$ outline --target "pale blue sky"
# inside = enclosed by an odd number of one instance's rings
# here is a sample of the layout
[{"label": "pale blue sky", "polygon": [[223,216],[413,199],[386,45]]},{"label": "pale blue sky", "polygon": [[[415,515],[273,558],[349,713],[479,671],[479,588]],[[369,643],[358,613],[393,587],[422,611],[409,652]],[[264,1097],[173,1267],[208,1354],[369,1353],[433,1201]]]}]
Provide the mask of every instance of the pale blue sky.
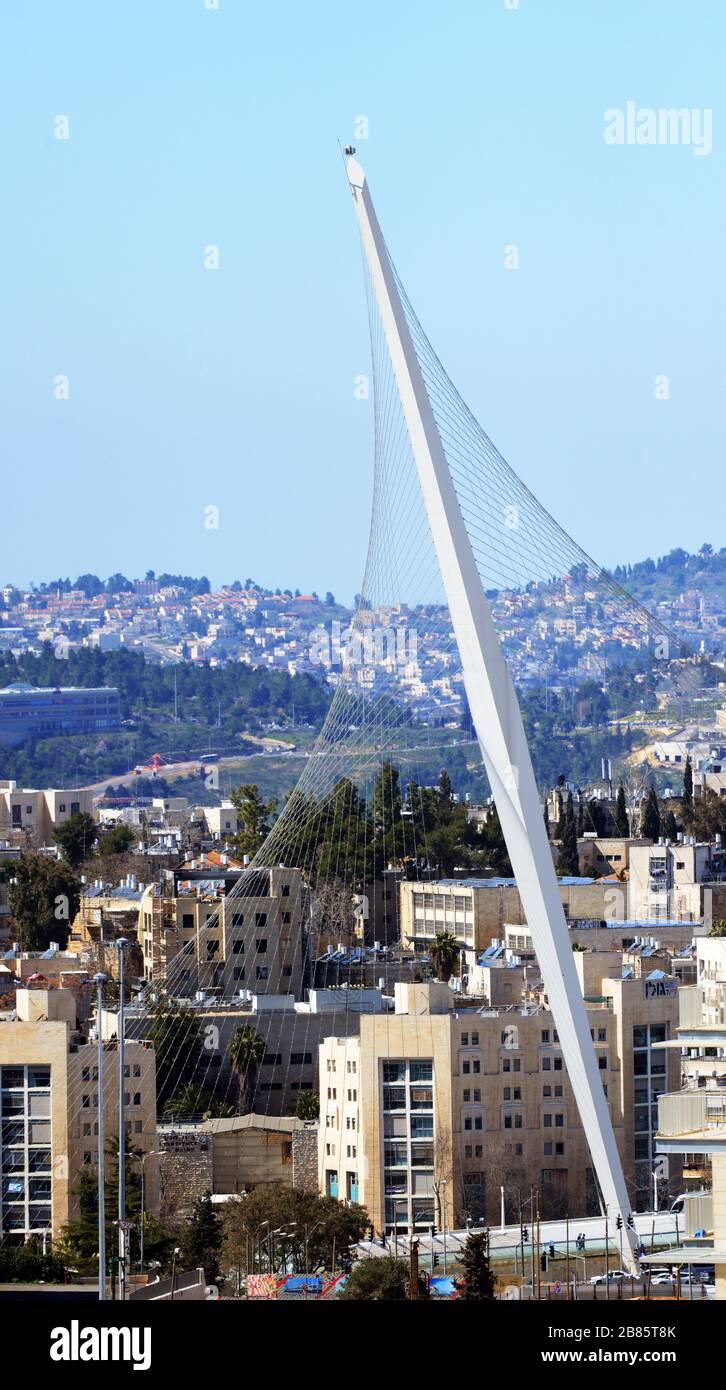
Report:
[{"label": "pale blue sky", "polygon": [[[202,0],[37,1],[3,8],[0,59],[3,143],[3,550],[0,579],[26,583],[84,571],[143,573],[146,567],[326,590],[348,600],[359,586],[367,537],[371,474],[371,405],[354,400],[353,378],[368,367],[367,323],[357,234],[336,142],[352,140],[357,115],[369,118],[369,139],[356,141],[397,267],[440,358],[499,449],[566,528],[604,564],[725,539],[724,530],[724,192],[726,7],[718,0],[523,1],[511,12],[501,0],[369,0],[353,7],[331,0],[262,6],[231,0],[208,12]],[[603,112],[632,98],[638,105],[713,108],[713,153],[697,158],[689,148],[611,147],[603,142]],[[220,246],[220,271],[203,269],[204,246]],[[70,401],[53,400],[53,379],[70,377]],[[504,247],[519,246],[521,270],[504,270]],[[204,506],[220,506],[220,529],[204,530]],[[653,396],[657,373],[670,376],[670,401]],[[59,113],[70,118],[69,141],[52,138]]]}]

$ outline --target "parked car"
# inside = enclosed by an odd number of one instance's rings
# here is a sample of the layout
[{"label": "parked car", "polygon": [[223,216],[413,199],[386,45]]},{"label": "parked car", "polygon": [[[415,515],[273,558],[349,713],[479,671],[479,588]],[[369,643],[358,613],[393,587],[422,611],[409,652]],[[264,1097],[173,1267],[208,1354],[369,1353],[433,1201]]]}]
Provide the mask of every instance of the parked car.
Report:
[{"label": "parked car", "polygon": [[[615,1269],[617,1270],[610,1270],[607,1277],[610,1281],[614,1280],[629,1279],[631,1277],[628,1271]],[[589,1284],[604,1284],[606,1281],[606,1275],[603,1273],[590,1277]]]}]

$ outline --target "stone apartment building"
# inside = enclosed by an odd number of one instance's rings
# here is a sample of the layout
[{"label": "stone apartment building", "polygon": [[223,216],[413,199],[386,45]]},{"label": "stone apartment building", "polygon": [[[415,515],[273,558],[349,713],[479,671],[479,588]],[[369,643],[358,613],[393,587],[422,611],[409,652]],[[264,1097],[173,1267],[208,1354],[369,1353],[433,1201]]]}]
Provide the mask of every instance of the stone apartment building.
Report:
[{"label": "stone apartment building", "polygon": [[[518,888],[513,878],[467,878],[440,880],[430,883],[401,882],[399,886],[401,936],[403,943],[419,954],[425,954],[438,931],[449,930],[463,947],[482,952],[495,939],[504,937],[504,923],[523,924],[525,919]],[[567,921],[621,919],[626,916],[627,888],[626,883],[594,881],[588,878],[562,877],[558,880],[561,899]]]},{"label": "stone apartment building", "polygon": [[726,939],[705,937],[697,942],[697,984],[679,991],[680,1010],[676,1037],[670,1041],[670,1049],[680,1056],[681,1079],[671,1089],[673,1093],[660,1096],[656,1152],[669,1164],[682,1164],[686,1188],[696,1192],[711,1187],[710,1219],[697,1221],[707,1236],[691,1242],[680,1258],[715,1266],[717,1300],[726,1299]]},{"label": "stone apartment building", "polygon": [[168,891],[156,884],[147,887],[139,904],[138,935],[143,950],[145,979],[151,980],[165,974],[168,988],[177,996],[188,997],[202,991],[230,999],[244,992],[251,994],[293,995],[299,999],[303,980],[308,897],[300,870],[283,868],[246,870],[219,867],[197,860],[175,871]]},{"label": "stone apartment building", "polygon": [[[54,1240],[59,1238],[64,1225],[77,1215],[77,1185],[83,1168],[97,1169],[98,1093],[97,1048],[77,1029],[76,1000],[70,990],[58,989],[18,989],[16,997],[16,1016],[0,1019],[0,1162],[3,1178],[0,1200],[0,1239],[20,1244],[33,1234],[48,1232]],[[156,1149],[155,1054],[149,1043],[127,1042],[125,1060],[126,1078],[126,1124],[129,1143],[146,1153]],[[106,1137],[118,1135],[119,1055],[115,1040],[105,1043],[103,1098]],[[155,1211],[159,1195],[153,1158],[145,1169],[147,1211]]]},{"label": "stone apartment building", "polygon": [[[325,1038],[320,1047],[321,1117],[319,1135],[319,1182],[323,1193],[364,1203],[378,1231],[425,1232],[433,1225],[464,1226],[466,1219],[498,1221],[500,1186],[504,1186],[509,1221],[518,1219],[520,1195],[529,1197],[531,1183],[538,1187],[544,1215],[585,1215],[597,1211],[597,1191],[585,1140],[550,1012],[540,1004],[523,1010],[457,1008],[447,985],[431,983],[397,986],[394,1015],[362,1015],[357,1036]],[[653,1050],[675,1027],[676,995],[671,989],[653,989],[647,980],[604,978],[595,961],[583,978],[593,1039],[634,1209],[646,1209],[651,1195],[647,1168],[652,1162],[657,1100],[679,1070],[667,1052]]]},{"label": "stone apartment building", "polygon": [[697,842],[695,837],[680,838],[677,842],[662,840],[655,844],[631,848],[628,889],[628,916],[657,921],[662,919],[710,925],[712,921],[726,918],[726,848],[719,843]]},{"label": "stone apartment building", "polygon": [[39,790],[18,788],[16,781],[0,781],[0,840],[13,844],[19,844],[37,847],[54,845],[53,831],[75,814],[82,813],[93,815],[94,811],[92,792],[84,789],[60,790]]}]

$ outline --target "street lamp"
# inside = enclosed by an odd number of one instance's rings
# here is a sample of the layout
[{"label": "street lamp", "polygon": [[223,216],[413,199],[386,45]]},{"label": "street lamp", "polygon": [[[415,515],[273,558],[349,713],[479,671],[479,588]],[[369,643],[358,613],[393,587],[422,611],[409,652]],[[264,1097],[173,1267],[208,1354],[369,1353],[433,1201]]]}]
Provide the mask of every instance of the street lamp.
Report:
[{"label": "street lamp", "polygon": [[173,1252],[172,1267],[171,1280],[170,1301],[174,1299],[176,1276],[177,1257],[181,1254],[181,1250],[179,1247],[175,1247]]},{"label": "street lamp", "polygon": [[445,1277],[447,1273],[447,1217],[446,1190],[448,1183],[448,1178],[443,1178],[441,1183],[443,1190],[443,1246],[444,1268]]},{"label": "street lamp", "polygon": [[141,1275],[144,1271],[144,1236],[145,1214],[145,1177],[144,1166],[147,1159],[153,1156],[159,1156],[159,1151],[152,1150],[141,1154],[133,1154],[132,1157],[140,1160],[141,1176],[141,1199],[140,1222],[140,1234],[139,1238],[140,1248],[140,1258],[139,1269]]},{"label": "street lamp", "polygon": [[96,1015],[97,1037],[97,1050],[98,1120],[98,1165],[97,1186],[99,1266],[98,1271],[98,1300],[104,1302],[106,1295],[106,1243],[105,1220],[105,1161],[104,1138],[103,1053],[103,1004],[102,989],[107,977],[103,972],[97,972],[93,978],[97,986],[97,1006]]},{"label": "street lamp", "polygon": [[125,1168],[126,1154],[125,1109],[125,1016],[124,966],[125,950],[129,940],[121,936],[116,943],[119,955],[119,987],[118,1042],[119,1076],[118,1193],[119,1249],[119,1276],[121,1287],[121,1297],[125,1297],[126,1274],[126,1245],[122,1224],[126,1218]]}]

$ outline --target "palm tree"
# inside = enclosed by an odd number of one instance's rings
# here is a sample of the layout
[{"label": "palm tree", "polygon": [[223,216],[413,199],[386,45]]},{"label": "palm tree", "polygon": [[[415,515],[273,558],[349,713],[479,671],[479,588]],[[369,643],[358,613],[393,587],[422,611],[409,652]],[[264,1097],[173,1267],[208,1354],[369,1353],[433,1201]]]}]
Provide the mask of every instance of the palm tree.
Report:
[{"label": "palm tree", "polygon": [[454,973],[458,964],[460,953],[460,948],[453,934],[445,930],[437,933],[434,941],[429,948],[429,959],[438,980],[446,983]]},{"label": "palm tree", "polygon": [[239,1114],[246,1113],[250,1108],[255,1087],[256,1073],[264,1058],[266,1049],[265,1041],[250,1024],[243,1024],[236,1028],[228,1047],[228,1054],[232,1067],[238,1078],[239,1094]]}]

